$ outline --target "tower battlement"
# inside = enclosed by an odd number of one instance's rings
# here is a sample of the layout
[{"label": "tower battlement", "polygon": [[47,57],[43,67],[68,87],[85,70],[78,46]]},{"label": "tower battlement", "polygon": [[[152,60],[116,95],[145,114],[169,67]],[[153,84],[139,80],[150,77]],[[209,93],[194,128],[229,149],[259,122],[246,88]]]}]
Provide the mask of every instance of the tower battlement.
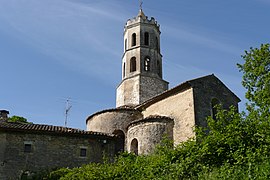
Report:
[{"label": "tower battlement", "polygon": [[142,10],[140,10],[138,15],[135,17],[131,19],[128,19],[126,23],[124,28],[126,32],[126,29],[130,26],[136,26],[138,22],[139,23],[143,23],[152,25],[156,26],[156,27],[160,32],[160,26],[157,21],[156,21],[154,17],[152,17],[149,19],[147,15],[146,17]]}]

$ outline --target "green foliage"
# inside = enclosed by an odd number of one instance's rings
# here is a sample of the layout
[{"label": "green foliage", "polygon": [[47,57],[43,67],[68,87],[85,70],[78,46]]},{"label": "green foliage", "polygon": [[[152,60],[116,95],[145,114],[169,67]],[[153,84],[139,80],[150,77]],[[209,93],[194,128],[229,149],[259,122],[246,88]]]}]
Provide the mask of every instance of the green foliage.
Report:
[{"label": "green foliage", "polygon": [[24,123],[31,123],[29,122],[28,122],[26,118],[18,116],[13,116],[9,118],[8,117],[8,122]]},{"label": "green foliage", "polygon": [[243,114],[239,114],[233,106],[230,110],[224,110],[219,107],[216,119],[208,118],[208,127],[207,131],[202,128],[196,128],[197,137],[196,140],[190,140],[176,147],[172,148],[172,142],[166,139],[157,147],[153,154],[145,156],[137,156],[133,154],[125,153],[121,154],[113,163],[98,164],[94,163],[77,168],[71,169],[61,169],[50,174],[51,177],[61,177],[60,180],[75,179],[151,179],[242,179],[246,179],[258,177],[268,177],[269,173],[264,172],[270,165],[268,157],[270,157],[270,137],[268,131],[270,127],[269,123],[258,123],[259,120],[247,117]]},{"label": "green foliage", "polygon": [[250,106],[248,110],[252,111],[252,109],[256,108],[264,115],[269,115],[270,111],[270,44],[262,44],[260,48],[250,48],[250,51],[245,51],[245,55],[242,56],[245,61],[243,65],[238,64],[240,71],[243,72],[243,79],[242,84],[247,90],[246,94],[246,98],[251,102]]},{"label": "green foliage", "polygon": [[46,176],[48,177],[43,177],[43,179],[56,180],[57,180],[64,176],[70,172],[72,171],[68,168],[62,168],[60,169],[59,169],[50,173],[48,173],[50,174]]},{"label": "green foliage", "polygon": [[205,180],[242,180],[259,179],[263,180],[270,179],[270,173],[269,169],[270,167],[270,163],[269,158],[260,158],[263,160],[260,162],[249,163],[245,165],[234,165],[234,166],[227,164],[219,168],[215,168],[210,172],[202,172],[198,175],[198,179]]}]

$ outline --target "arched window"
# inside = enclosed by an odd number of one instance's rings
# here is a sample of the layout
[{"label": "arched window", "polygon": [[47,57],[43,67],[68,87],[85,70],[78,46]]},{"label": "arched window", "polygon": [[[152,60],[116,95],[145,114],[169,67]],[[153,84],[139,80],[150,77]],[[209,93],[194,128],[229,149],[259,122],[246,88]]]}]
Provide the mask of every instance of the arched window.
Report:
[{"label": "arched window", "polygon": [[138,155],[138,141],[135,137],[131,142],[130,151],[137,155]]},{"label": "arched window", "polygon": [[213,98],[211,102],[211,109],[212,113],[211,111],[212,115],[212,117],[215,121],[217,117],[216,118],[217,114],[217,106],[218,104],[219,106],[220,102],[218,99],[214,98]]},{"label": "arched window", "polygon": [[132,46],[136,46],[136,33],[133,33],[132,36]]},{"label": "arched window", "polygon": [[144,41],[145,45],[147,45],[148,47],[149,43],[149,34],[150,33],[146,32],[144,34]]},{"label": "arched window", "polygon": [[126,52],[127,48],[127,39],[125,39],[125,45],[124,43],[125,49]]},{"label": "arched window", "polygon": [[125,135],[123,131],[121,130],[116,130],[112,133],[118,137],[115,148],[115,152],[118,153],[124,152],[125,139]]},{"label": "arched window", "polygon": [[162,77],[161,66],[159,61],[157,61],[157,72],[159,77]]},{"label": "arched window", "polygon": [[146,71],[150,71],[150,58],[148,57],[146,57],[144,61],[144,70]]},{"label": "arched window", "polygon": [[136,71],[136,58],[134,57],[132,57],[130,61],[130,72],[132,72]]},{"label": "arched window", "polygon": [[125,76],[125,62],[123,65],[123,79]]}]

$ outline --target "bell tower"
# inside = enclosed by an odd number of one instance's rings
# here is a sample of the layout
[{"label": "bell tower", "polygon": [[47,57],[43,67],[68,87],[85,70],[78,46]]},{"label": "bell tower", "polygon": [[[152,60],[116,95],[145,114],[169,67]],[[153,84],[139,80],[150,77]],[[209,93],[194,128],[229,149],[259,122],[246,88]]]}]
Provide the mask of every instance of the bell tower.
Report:
[{"label": "bell tower", "polygon": [[118,107],[126,105],[131,106],[137,105],[151,98],[152,97],[161,93],[168,89],[168,83],[162,79],[162,56],[160,52],[160,26],[154,18],[149,19],[140,8],[139,14],[134,18],[128,20],[124,28],[124,53],[122,59],[122,80],[120,84],[117,89],[116,106]]}]

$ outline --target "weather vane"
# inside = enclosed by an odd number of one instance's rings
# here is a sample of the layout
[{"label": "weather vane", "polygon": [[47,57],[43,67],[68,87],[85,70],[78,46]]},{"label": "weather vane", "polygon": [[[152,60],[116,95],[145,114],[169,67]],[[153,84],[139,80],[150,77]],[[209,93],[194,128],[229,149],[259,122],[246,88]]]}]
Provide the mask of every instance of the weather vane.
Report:
[{"label": "weather vane", "polygon": [[142,10],[142,6],[143,2],[142,0],[139,0],[140,4],[140,10]]}]

